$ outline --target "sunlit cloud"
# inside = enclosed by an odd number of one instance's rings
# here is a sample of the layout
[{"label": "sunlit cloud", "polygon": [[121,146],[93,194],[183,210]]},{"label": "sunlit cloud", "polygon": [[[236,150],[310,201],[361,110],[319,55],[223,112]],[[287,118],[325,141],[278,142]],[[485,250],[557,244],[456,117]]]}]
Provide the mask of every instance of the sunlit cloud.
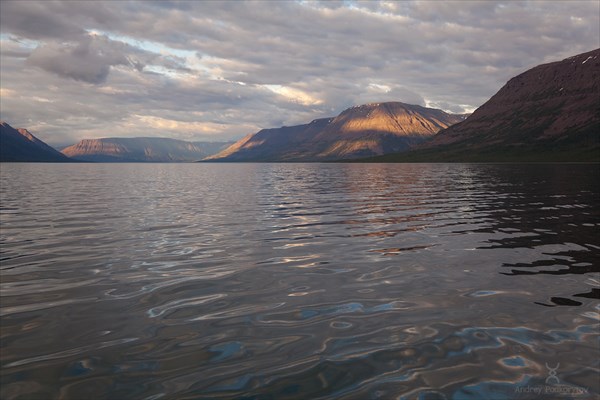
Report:
[{"label": "sunlit cloud", "polygon": [[124,122],[125,126],[135,127],[136,130],[147,128],[151,132],[155,132],[176,131],[182,134],[189,136],[197,133],[213,135],[220,133],[223,129],[224,125],[220,124],[200,122],[187,122],[147,115],[133,115]]},{"label": "sunlit cloud", "polygon": [[287,100],[296,103],[308,106],[318,105],[323,104],[323,101],[319,99],[314,97],[307,93],[301,90],[293,88],[280,85],[265,85],[269,90],[282,96]]},{"label": "sunlit cloud", "polygon": [[7,97],[11,97],[17,95],[17,92],[14,90],[0,87],[0,97],[6,98]]}]

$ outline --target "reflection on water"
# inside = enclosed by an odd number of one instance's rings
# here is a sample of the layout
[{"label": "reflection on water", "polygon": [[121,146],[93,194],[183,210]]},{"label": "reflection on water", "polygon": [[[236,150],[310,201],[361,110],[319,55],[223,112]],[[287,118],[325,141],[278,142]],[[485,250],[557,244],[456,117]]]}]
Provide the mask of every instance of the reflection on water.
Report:
[{"label": "reflection on water", "polygon": [[600,292],[600,172],[597,165],[531,165],[423,164],[389,165],[331,164],[65,165],[3,164],[1,169],[0,236],[1,399],[184,399],[213,398],[279,399],[336,398],[367,399],[591,399],[600,396],[599,302]]}]

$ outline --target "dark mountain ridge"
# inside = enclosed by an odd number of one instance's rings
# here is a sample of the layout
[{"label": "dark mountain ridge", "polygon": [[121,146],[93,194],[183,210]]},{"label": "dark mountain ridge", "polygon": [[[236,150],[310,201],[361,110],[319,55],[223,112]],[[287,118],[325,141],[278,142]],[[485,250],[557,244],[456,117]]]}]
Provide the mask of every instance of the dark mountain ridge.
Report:
[{"label": "dark mountain ridge", "polygon": [[22,128],[16,129],[11,126],[5,121],[0,121],[0,162],[69,162],[73,161],[66,156],[37,138],[26,129]]},{"label": "dark mountain ridge", "polygon": [[385,156],[372,161],[600,161],[600,48],[562,60],[537,66],[511,79],[492,97],[464,121],[441,131],[430,140],[409,153]]}]

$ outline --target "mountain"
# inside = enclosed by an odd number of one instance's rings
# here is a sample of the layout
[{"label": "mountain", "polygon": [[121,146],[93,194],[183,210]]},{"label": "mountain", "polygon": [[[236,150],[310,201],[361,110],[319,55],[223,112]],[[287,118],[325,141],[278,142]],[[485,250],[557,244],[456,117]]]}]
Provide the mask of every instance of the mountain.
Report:
[{"label": "mountain", "polygon": [[225,161],[261,161],[284,160],[297,160],[302,158],[305,153],[305,148],[308,143],[325,128],[329,125],[332,119],[317,119],[308,124],[294,126],[268,129],[264,129],[256,133],[248,135],[222,151],[204,160]]},{"label": "mountain", "polygon": [[391,155],[373,159],[373,161],[600,161],[600,48],[562,60],[537,66],[511,79],[491,98],[464,121],[439,132],[434,138],[415,151],[405,154]]},{"label": "mountain", "polygon": [[67,162],[72,161],[67,157],[37,138],[26,129],[23,128],[15,129],[4,121],[0,121],[0,162]]},{"label": "mountain", "polygon": [[142,137],[140,138],[116,138],[86,139],[79,142],[62,150],[62,153],[77,160],[103,162],[186,162],[197,161],[220,151],[231,144],[231,142],[190,142],[168,138]]},{"label": "mountain", "polygon": [[232,145],[235,141],[217,142],[193,141],[192,144],[199,148],[201,152],[205,154],[202,158],[204,158],[216,154]]},{"label": "mountain", "polygon": [[317,119],[308,124],[262,130],[247,136],[221,152],[206,159],[212,161],[311,161],[349,159],[377,155],[406,150],[424,141],[442,129],[463,120],[464,116],[448,114],[440,110],[396,102],[368,104],[349,108],[334,118]]}]

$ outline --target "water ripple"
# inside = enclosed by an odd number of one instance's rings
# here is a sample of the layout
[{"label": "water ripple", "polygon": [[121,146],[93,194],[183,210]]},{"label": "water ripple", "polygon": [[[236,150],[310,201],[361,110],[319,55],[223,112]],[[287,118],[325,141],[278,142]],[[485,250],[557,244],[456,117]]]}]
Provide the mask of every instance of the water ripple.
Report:
[{"label": "water ripple", "polygon": [[438,399],[527,398],[525,391],[545,386],[550,367],[556,367],[561,390],[586,390],[588,397],[600,397],[600,353],[598,346],[600,327],[600,243],[597,233],[600,222],[600,169],[597,165],[373,164],[228,164],[167,165],[107,164],[57,165],[3,164],[0,173],[0,397],[7,400],[27,398],[196,399],[206,398],[303,399],[345,398],[352,399]]}]

